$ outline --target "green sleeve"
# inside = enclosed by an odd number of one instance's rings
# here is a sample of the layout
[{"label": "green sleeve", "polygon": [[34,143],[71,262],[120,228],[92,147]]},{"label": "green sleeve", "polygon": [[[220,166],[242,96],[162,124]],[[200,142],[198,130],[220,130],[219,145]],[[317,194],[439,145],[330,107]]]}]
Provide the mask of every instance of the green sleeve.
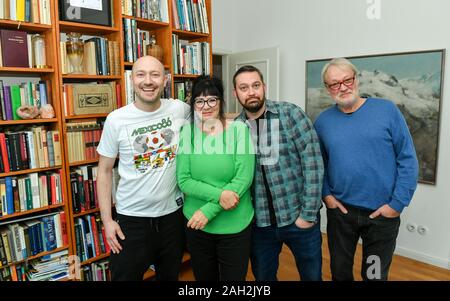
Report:
[{"label": "green sleeve", "polygon": [[185,194],[195,198],[207,201],[209,205],[206,209],[201,208],[202,211],[209,220],[213,218],[223,210],[219,203],[219,200],[223,189],[211,185],[198,180],[194,180],[191,175],[190,154],[191,137],[190,132],[190,126],[185,126],[181,132],[179,151],[177,155],[176,171],[178,184],[181,191]]},{"label": "green sleeve", "polygon": [[249,129],[244,123],[240,122],[236,122],[236,136],[237,136],[235,148],[235,175],[232,180],[228,184],[223,187],[223,190],[230,190],[235,192],[241,197],[249,189],[252,184],[254,176],[255,164],[255,154]]}]

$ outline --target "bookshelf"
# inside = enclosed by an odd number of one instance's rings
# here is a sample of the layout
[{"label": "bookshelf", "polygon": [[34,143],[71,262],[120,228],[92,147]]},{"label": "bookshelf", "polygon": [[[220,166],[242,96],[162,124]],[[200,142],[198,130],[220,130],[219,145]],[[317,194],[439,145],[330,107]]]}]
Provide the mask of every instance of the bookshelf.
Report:
[{"label": "bookshelf", "polygon": [[[108,113],[97,113],[77,115],[68,113],[65,84],[110,83],[117,87],[116,96],[120,101],[115,104],[116,108],[127,104],[127,72],[131,71],[134,59],[126,59],[126,22],[133,23],[135,30],[147,31],[155,36],[157,44],[163,47],[163,65],[170,77],[169,86],[166,92],[168,97],[179,98],[176,86],[193,80],[201,73],[212,74],[212,64],[203,63],[203,69],[192,74],[184,69],[180,73],[176,70],[185,58],[174,59],[174,54],[186,46],[173,45],[174,36],[186,43],[206,43],[207,50],[202,59],[212,63],[211,0],[200,0],[195,3],[203,3],[205,14],[201,17],[209,24],[208,29],[203,28],[197,32],[191,31],[193,23],[199,24],[200,15],[191,15],[191,28],[187,28],[177,10],[181,2],[194,6],[192,0],[162,0],[166,10],[160,21],[142,17],[142,14],[130,9],[140,1],[131,0],[111,1],[112,26],[103,26],[59,20],[59,1],[41,0],[31,0],[32,4],[37,1],[49,5],[50,25],[5,19],[0,19],[0,29],[20,30],[31,34],[38,33],[44,36],[45,41],[47,68],[7,67],[0,67],[0,80],[7,84],[10,79],[32,78],[48,82],[50,86],[48,100],[55,112],[54,118],[25,120],[0,120],[0,132],[21,131],[30,127],[43,127],[49,130],[59,132],[61,151],[61,163],[53,166],[42,166],[0,173],[0,180],[13,177],[27,177],[31,174],[59,173],[62,202],[0,216],[0,230],[12,224],[25,222],[61,212],[66,216],[63,226],[66,230],[66,244],[50,250],[44,250],[27,258],[0,265],[0,275],[4,274],[4,269],[11,269],[31,259],[37,259],[59,254],[62,250],[71,255],[77,255],[77,225],[80,219],[94,221],[99,212],[98,207],[88,208],[80,212],[74,209],[73,191],[71,181],[71,170],[93,168],[98,164],[98,158],[85,158],[81,160],[69,160],[73,145],[69,145],[70,128],[75,123],[96,122],[100,124],[106,119]],[[118,63],[114,67],[114,74],[95,75],[91,74],[71,74],[65,70],[67,62],[61,51],[61,42],[65,41],[68,32],[76,32],[82,34],[82,40],[96,36],[118,44]],[[80,262],[82,269],[108,259],[109,252],[95,252],[95,256],[89,256]],[[145,274],[145,279],[153,278],[154,272],[150,270]],[[183,262],[190,261],[187,252],[183,258]],[[69,277],[63,277],[62,281],[70,280]]]},{"label": "bookshelf", "polygon": [[[59,103],[60,93],[58,89],[59,79],[56,42],[55,6],[53,1],[44,0],[49,7],[47,12],[52,20],[51,24],[44,24],[6,19],[0,19],[0,29],[24,32],[28,35],[33,34],[42,34],[45,44],[46,68],[22,67],[0,67],[0,79],[3,83],[3,88],[18,85],[22,82],[33,85],[41,81],[48,83],[47,96],[47,103],[51,104],[55,114],[54,118],[45,119],[15,120],[2,114],[0,121],[0,133],[7,135],[17,135],[26,140],[19,140],[21,152],[20,156],[16,156],[17,149],[9,146],[0,152],[5,157],[10,168],[0,171],[0,181],[6,185],[11,178],[13,192],[12,199],[14,203],[7,204],[7,212],[1,211],[0,222],[1,238],[3,247],[0,254],[6,256],[5,247],[3,242],[14,243],[16,247],[22,250],[22,254],[10,256],[4,261],[0,260],[0,279],[17,280],[19,270],[23,268],[25,264],[64,252],[69,253],[72,238],[66,230],[70,228],[70,222],[65,171],[65,157],[61,154],[61,162],[55,163],[55,157],[46,150],[46,156],[52,156],[53,164],[48,161],[40,167],[37,157],[38,140],[36,136],[25,134],[33,128],[38,127],[55,134],[62,147],[61,134],[63,129],[62,116]],[[59,240],[58,246],[49,244],[42,249],[36,244],[29,245],[30,241],[36,241],[38,236],[37,232],[30,232],[32,223],[40,225],[45,218],[44,226],[54,230],[58,227]],[[47,195],[45,189],[54,185],[46,180],[51,178],[44,175],[52,173],[52,178],[60,183],[54,186],[55,190]],[[36,185],[32,187],[33,191],[18,184],[37,179]],[[48,235],[39,237],[46,239],[43,243],[49,242],[56,237]],[[2,106],[12,99],[5,99],[2,89]],[[58,195],[58,204],[47,198]],[[28,104],[24,98],[21,93],[19,104]],[[19,229],[11,237],[7,232],[11,229]],[[38,203],[25,203],[31,201],[31,197],[38,199]],[[64,219],[59,219],[56,227],[57,221],[54,217],[64,215]],[[36,94],[27,94],[36,102]],[[63,244],[61,231],[66,233]],[[43,193],[36,197],[35,191]],[[35,89],[27,92],[37,93]],[[6,198],[8,192],[1,196]],[[3,200],[2,209],[4,204],[8,201]],[[3,48],[3,51],[12,51],[7,49]],[[35,157],[31,158],[31,151]],[[22,161],[19,165],[17,159]],[[18,277],[24,277],[23,273]],[[31,223],[29,227],[26,223]]]},{"label": "bookshelf", "polygon": [[[161,0],[166,2],[167,14],[165,20],[155,20],[139,17],[137,13],[127,10],[127,6],[131,1],[111,1],[112,7],[112,27],[94,25],[57,20],[55,26],[56,45],[59,45],[63,38],[63,33],[78,32],[86,36],[100,36],[112,41],[118,42],[119,48],[118,58],[119,62],[118,74],[110,75],[68,74],[62,72],[63,57],[59,51],[57,57],[58,67],[55,73],[59,83],[60,107],[61,116],[60,120],[63,136],[63,147],[65,160],[63,168],[65,172],[68,210],[70,219],[70,254],[77,255],[77,244],[76,221],[99,213],[98,207],[87,209],[82,212],[75,212],[73,207],[72,190],[70,183],[70,171],[85,166],[94,166],[98,165],[98,159],[94,158],[73,162],[69,160],[69,151],[67,126],[74,122],[95,121],[102,122],[108,114],[91,114],[66,116],[63,97],[64,93],[63,84],[68,83],[79,83],[96,81],[101,83],[114,82],[121,87],[118,97],[122,100],[116,107],[127,105],[126,72],[131,70],[134,59],[126,59],[126,23],[134,23],[134,29],[145,31],[154,34],[157,44],[163,47],[163,64],[167,72],[171,74],[169,86],[169,97],[176,96],[175,84],[195,79],[200,74],[175,74],[175,68],[176,60],[173,59],[174,47],[173,42],[173,35],[190,42],[208,42],[208,50],[209,62],[212,62],[212,42],[211,25],[208,34],[178,29],[174,15],[175,11],[173,5],[176,1],[170,0]],[[105,252],[81,261],[81,266],[85,267],[108,258],[109,254]],[[209,25],[211,23],[211,0],[204,0]],[[150,269],[145,275],[145,279],[153,278],[154,274]],[[212,74],[212,64],[208,64],[206,73]],[[189,261],[189,254],[185,254],[183,262]],[[55,14],[58,15],[58,3],[56,3]],[[136,59],[141,55],[137,54]]]}]

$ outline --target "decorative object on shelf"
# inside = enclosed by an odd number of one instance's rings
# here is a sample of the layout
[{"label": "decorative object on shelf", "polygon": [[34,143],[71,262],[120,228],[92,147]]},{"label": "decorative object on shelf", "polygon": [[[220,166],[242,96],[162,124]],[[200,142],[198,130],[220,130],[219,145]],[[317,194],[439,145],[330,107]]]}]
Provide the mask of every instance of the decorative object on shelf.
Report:
[{"label": "decorative object on shelf", "polygon": [[[419,163],[419,183],[436,184],[436,171],[438,162],[439,128],[443,90],[443,85],[445,50],[435,50],[395,53],[353,57],[346,57],[359,69],[358,78],[360,89],[360,95],[365,98],[374,97],[388,99],[394,102],[402,112],[413,138]],[[320,72],[329,59],[306,60],[306,112],[313,121],[324,110],[334,105],[323,86]]]},{"label": "decorative object on shelf", "polygon": [[72,74],[80,74],[84,73],[82,64],[84,52],[84,43],[81,37],[81,33],[74,32],[70,32],[66,34],[68,40],[66,43],[67,55],[71,65],[73,68]]},{"label": "decorative object on shelf", "polygon": [[46,68],[48,67],[46,61],[46,45],[44,36],[40,34],[36,34],[32,36],[33,61],[33,67],[36,68]]},{"label": "decorative object on shelf", "polygon": [[20,118],[25,120],[29,119],[33,119],[38,117],[40,113],[39,109],[37,106],[25,105],[26,106],[21,106],[16,110],[17,114]]},{"label": "decorative object on shelf", "polygon": [[50,119],[55,117],[55,113],[53,108],[51,104],[44,104],[46,105],[42,105],[40,109],[40,115],[42,119]]},{"label": "decorative object on shelf", "polygon": [[160,1],[162,0],[150,0],[150,4],[151,16],[150,14],[151,19],[158,21],[161,21],[160,6]]},{"label": "decorative object on shelf", "polygon": [[111,3],[117,1],[105,0],[95,0],[85,1],[70,0],[72,1],[64,0],[59,0],[59,7],[60,19],[64,21],[76,22],[83,23],[93,24],[105,26],[112,26],[111,7]]},{"label": "decorative object on shelf", "polygon": [[55,117],[55,113],[53,108],[50,104],[46,104],[40,107],[40,109],[36,106],[27,105],[21,106],[16,111],[18,116],[22,119],[26,120],[38,118],[46,119],[50,119]]},{"label": "decorative object on shelf", "polygon": [[111,84],[73,84],[73,109],[75,115],[90,114],[95,114],[110,113],[113,109],[113,105],[115,101],[115,91],[113,91]]},{"label": "decorative object on shelf", "polygon": [[156,38],[154,33],[151,33],[150,42],[147,46],[146,50],[146,54],[152,56],[156,58],[163,64],[164,64],[163,59],[163,48],[159,45],[156,44]]}]

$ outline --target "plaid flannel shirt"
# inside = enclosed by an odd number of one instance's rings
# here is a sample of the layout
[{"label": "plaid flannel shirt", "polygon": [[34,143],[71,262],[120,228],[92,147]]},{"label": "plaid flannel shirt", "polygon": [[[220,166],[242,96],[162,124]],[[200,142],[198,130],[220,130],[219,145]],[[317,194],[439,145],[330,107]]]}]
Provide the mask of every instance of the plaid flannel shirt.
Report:
[{"label": "plaid flannel shirt", "polygon": [[[266,108],[265,119],[260,121],[260,133],[268,133],[268,135],[260,135],[254,181],[252,187],[252,192],[255,210],[256,222],[258,227],[265,227],[271,225],[268,202],[261,169],[261,165],[265,166],[266,175],[272,196],[276,219],[279,228],[294,223],[298,217],[311,222],[316,222],[318,212],[322,205],[321,196],[324,170],[319,141],[311,121],[306,115],[301,108],[291,103],[265,100]],[[248,120],[244,111],[236,119],[245,122],[251,130],[254,145],[257,145],[257,131],[255,121]]]}]

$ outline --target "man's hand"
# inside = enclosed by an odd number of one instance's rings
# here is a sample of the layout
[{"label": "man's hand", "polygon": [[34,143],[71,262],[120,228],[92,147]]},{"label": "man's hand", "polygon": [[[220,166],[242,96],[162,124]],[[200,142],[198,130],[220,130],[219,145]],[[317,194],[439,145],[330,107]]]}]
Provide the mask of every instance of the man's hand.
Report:
[{"label": "man's hand", "polygon": [[224,190],[221,195],[220,198],[219,202],[221,206],[224,210],[230,210],[234,209],[238,206],[240,199],[238,194],[233,191],[228,190]]},{"label": "man's hand", "polygon": [[314,224],[313,222],[309,222],[304,220],[300,217],[298,217],[295,222],[296,226],[299,228],[303,229],[307,229],[313,226]]},{"label": "man's hand", "polygon": [[332,195],[328,195],[323,198],[323,200],[327,208],[332,209],[339,208],[339,209],[342,213],[347,214],[348,212],[347,210],[340,201],[339,201]]},{"label": "man's hand", "polygon": [[400,214],[400,213],[393,209],[387,204],[385,204],[374,212],[369,216],[372,220],[373,219],[381,215],[387,218],[395,218],[399,216]]},{"label": "man's hand", "polygon": [[106,238],[108,243],[111,248],[111,250],[114,254],[118,254],[122,249],[122,248],[116,236],[117,236],[122,240],[126,239],[118,223],[113,220],[109,221],[104,223]]},{"label": "man's hand", "polygon": [[188,221],[187,226],[189,228],[191,228],[197,230],[201,230],[206,226],[208,222],[208,218],[199,210],[197,210],[193,215],[191,219]]}]

